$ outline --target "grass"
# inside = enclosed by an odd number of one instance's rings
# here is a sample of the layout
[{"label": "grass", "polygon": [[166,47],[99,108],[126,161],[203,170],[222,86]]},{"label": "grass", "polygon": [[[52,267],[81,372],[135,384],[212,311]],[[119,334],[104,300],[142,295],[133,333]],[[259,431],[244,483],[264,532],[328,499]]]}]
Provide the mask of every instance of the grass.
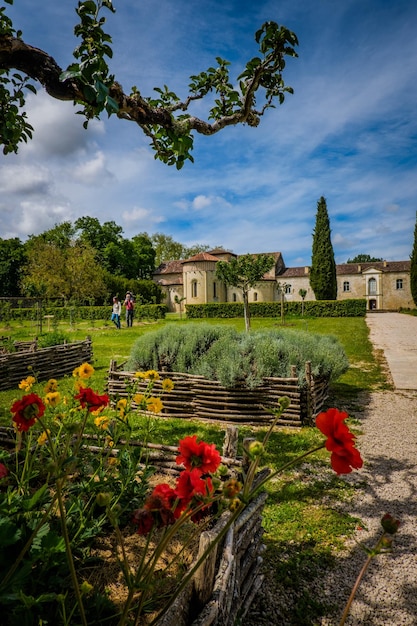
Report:
[{"label": "grass", "polygon": [[[346,536],[352,533],[358,521],[339,510],[338,503],[342,500],[349,500],[354,492],[353,485],[331,472],[327,451],[322,450],[298,467],[269,483],[267,488],[270,496],[265,511],[264,524],[267,549],[265,560],[274,580],[292,593],[293,601],[287,608],[286,623],[301,626],[314,626],[317,618],[330,610],[310,589],[308,583],[330,567]],[[364,318],[335,318],[307,319],[286,319],[286,326],[311,332],[334,335],[340,340],[349,358],[350,368],[331,388],[332,405],[342,408],[355,405],[362,394],[388,387],[381,358],[373,352]],[[165,324],[180,323],[186,325],[189,321],[170,314],[166,320],[139,324],[118,331],[109,323],[80,322],[72,328],[60,326],[58,330],[67,332],[71,340],[85,339],[87,335],[92,336],[95,372],[92,387],[102,392],[111,358],[120,363],[127,360],[133,342],[141,334]],[[221,447],[223,439],[223,427],[210,423],[176,419],[138,418],[133,436],[140,438],[144,431],[148,431],[151,442],[176,444],[185,435],[195,434]],[[280,428],[272,434],[264,461],[273,470],[323,441],[322,434],[313,428],[289,429]],[[31,339],[36,335],[36,329],[28,324],[12,325],[0,329],[0,334],[10,336],[15,340]],[[19,395],[19,389],[0,393],[0,423],[10,425],[10,404]],[[275,319],[253,318],[252,329],[281,327],[281,323]],[[241,426],[240,441],[246,436],[262,438],[266,429]],[[205,320],[204,323],[228,324],[244,331],[243,320]]]}]

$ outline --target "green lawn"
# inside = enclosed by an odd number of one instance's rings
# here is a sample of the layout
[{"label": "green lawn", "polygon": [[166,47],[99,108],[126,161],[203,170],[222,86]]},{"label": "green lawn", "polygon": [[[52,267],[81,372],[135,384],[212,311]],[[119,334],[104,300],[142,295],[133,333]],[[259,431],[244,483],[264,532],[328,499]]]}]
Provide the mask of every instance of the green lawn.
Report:
[{"label": "green lawn", "polygon": [[[290,589],[294,600],[288,607],[287,624],[313,626],[319,616],[329,611],[309,589],[308,581],[321,576],[320,572],[329,567],[345,537],[353,531],[358,521],[338,510],[337,503],[352,496],[354,489],[352,483],[338,477],[330,470],[328,453],[322,449],[300,468],[295,467],[270,483],[268,489],[270,495],[265,512],[266,563],[270,565],[276,577]],[[361,318],[339,318],[307,319],[286,319],[286,327],[336,336],[344,346],[350,362],[350,368],[331,389],[332,405],[344,409],[350,404],[354,406],[360,393],[383,389],[388,386],[379,360],[373,353],[365,320]],[[110,360],[113,359],[120,363],[128,358],[132,344],[141,334],[165,324],[188,324],[187,320],[170,314],[165,321],[136,324],[131,328],[123,328],[119,331],[107,323],[82,322],[71,328],[60,326],[58,330],[67,332],[71,340],[83,339],[88,335],[92,336],[95,372],[92,387],[103,392]],[[143,429],[149,429],[151,441],[176,444],[184,435],[195,434],[221,446],[223,435],[222,427],[208,423],[156,418],[144,421],[139,417],[134,432],[139,438]],[[278,428],[271,436],[265,461],[274,470],[321,442],[323,436],[314,428]],[[17,326],[13,324],[9,327],[0,329],[0,334],[21,340],[33,338],[37,330],[28,323]],[[12,401],[21,395],[20,389],[0,393],[0,416],[2,424],[10,424],[10,406]],[[252,318],[252,329],[281,327],[281,323],[275,319]],[[262,439],[265,428],[240,427],[240,441],[245,435]],[[245,329],[243,320],[205,320],[205,323],[230,324],[241,330]],[[39,384],[38,390],[41,396],[43,386]]]}]

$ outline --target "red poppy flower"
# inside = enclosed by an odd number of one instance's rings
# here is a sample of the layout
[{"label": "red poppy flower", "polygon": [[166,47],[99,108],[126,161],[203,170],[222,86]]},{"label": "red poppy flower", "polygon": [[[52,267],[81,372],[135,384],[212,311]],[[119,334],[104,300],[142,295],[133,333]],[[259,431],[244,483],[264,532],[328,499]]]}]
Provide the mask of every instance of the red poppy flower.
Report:
[{"label": "red poppy flower", "polygon": [[8,475],[9,471],[6,466],[2,463],[0,463],[0,479],[4,478]]},{"label": "red poppy flower", "polygon": [[144,506],[148,510],[152,511],[164,509],[171,509],[172,506],[177,497],[175,491],[167,484],[163,483],[156,486],[151,495],[147,499]]},{"label": "red poppy flower", "polygon": [[191,501],[193,497],[197,496],[201,498],[209,496],[213,493],[213,487],[211,479],[208,477],[203,479],[199,470],[197,468],[190,471],[184,470],[179,476],[175,490],[174,489],[176,496],[180,499],[182,506],[186,505]]},{"label": "red poppy flower", "polygon": [[208,444],[203,441],[197,442],[197,435],[192,436],[188,436],[179,442],[179,454],[175,460],[178,465],[183,464],[188,471],[197,470],[199,474],[214,473],[220,465],[221,457],[214,444]]},{"label": "red poppy flower", "polygon": [[108,395],[99,395],[94,392],[91,388],[85,388],[81,387],[79,393],[75,397],[76,400],[79,400],[82,407],[85,408],[87,407],[89,412],[93,412],[109,404],[109,399]]},{"label": "red poppy flower", "polygon": [[38,418],[42,417],[45,411],[45,406],[40,397],[34,393],[32,393],[25,396],[20,400],[16,401],[11,408],[11,412],[14,414],[12,419],[19,431],[28,431]]},{"label": "red poppy flower", "polygon": [[331,464],[334,471],[338,474],[350,473],[354,469],[362,468],[363,461],[359,452],[354,446],[355,437],[344,422],[348,418],[348,414],[335,408],[332,408],[327,411],[319,414],[316,419],[316,425],[327,438],[326,445],[326,449],[332,452],[331,457]]}]

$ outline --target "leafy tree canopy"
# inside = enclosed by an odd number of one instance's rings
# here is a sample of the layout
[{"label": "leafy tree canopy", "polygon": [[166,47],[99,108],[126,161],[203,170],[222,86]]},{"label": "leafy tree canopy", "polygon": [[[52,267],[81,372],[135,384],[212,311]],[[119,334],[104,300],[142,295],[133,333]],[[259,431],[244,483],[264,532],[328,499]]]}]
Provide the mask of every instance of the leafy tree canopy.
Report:
[{"label": "leafy tree canopy", "polygon": [[[156,87],[154,97],[145,97],[135,85],[126,93],[109,69],[108,61],[113,56],[111,35],[105,31],[106,11],[115,13],[112,0],[80,0],[75,10],[79,20],[74,29],[74,34],[79,40],[73,54],[75,59],[63,70],[47,52],[32,46],[23,39],[21,31],[15,29],[11,19],[6,14],[6,6],[0,8],[0,139],[4,154],[17,152],[19,143],[31,139],[33,130],[24,111],[26,89],[36,93],[36,88],[31,81],[38,81],[52,97],[81,104],[85,128],[91,119],[100,117],[102,112],[136,123],[150,140],[156,158],[180,170],[187,159],[192,161],[193,132],[209,136],[231,125],[244,123],[255,128],[267,109],[283,103],[286,93],[293,93],[292,88],[285,85],[282,74],[285,67],[285,57],[296,57],[297,38],[294,33],[272,21],[265,22],[254,36],[259,49],[258,55],[249,60],[235,79],[229,76],[229,62],[217,56],[215,65],[205,71],[191,76],[188,95],[181,98],[167,87]],[[191,113],[192,105],[203,99],[208,101],[207,121]],[[13,4],[13,0],[4,0],[8,5]]]},{"label": "leafy tree canopy", "polygon": [[158,232],[151,235],[150,239],[155,251],[155,266],[158,267],[162,262],[175,260],[186,259],[200,252],[204,252],[209,250],[210,246],[201,244],[197,244],[193,246],[187,246],[176,241],[170,236]]},{"label": "leafy tree canopy", "polygon": [[17,237],[10,239],[0,239],[0,297],[6,297],[11,296],[18,297],[20,294],[20,283],[22,271],[26,258],[25,246]]},{"label": "leafy tree canopy", "polygon": [[245,327],[247,331],[250,329],[250,318],[248,298],[248,292],[253,287],[261,280],[265,273],[271,269],[274,263],[273,257],[266,255],[255,255],[247,254],[237,257],[232,257],[230,261],[219,261],[216,266],[216,274],[217,278],[229,286],[235,287],[241,290],[244,304]]},{"label": "leafy tree canopy", "polygon": [[381,258],[373,257],[367,254],[359,254],[352,258],[353,259],[349,259],[348,258],[347,263],[357,263],[376,262],[380,262],[384,260]]}]

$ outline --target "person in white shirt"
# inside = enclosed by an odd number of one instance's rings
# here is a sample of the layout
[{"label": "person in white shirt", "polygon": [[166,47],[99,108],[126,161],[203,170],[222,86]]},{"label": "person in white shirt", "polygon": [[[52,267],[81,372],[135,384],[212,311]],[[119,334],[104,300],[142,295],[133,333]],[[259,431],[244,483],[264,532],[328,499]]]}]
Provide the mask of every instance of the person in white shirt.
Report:
[{"label": "person in white shirt", "polygon": [[113,305],[111,319],[114,323],[117,329],[121,329],[121,303],[116,296],[113,299]]}]

